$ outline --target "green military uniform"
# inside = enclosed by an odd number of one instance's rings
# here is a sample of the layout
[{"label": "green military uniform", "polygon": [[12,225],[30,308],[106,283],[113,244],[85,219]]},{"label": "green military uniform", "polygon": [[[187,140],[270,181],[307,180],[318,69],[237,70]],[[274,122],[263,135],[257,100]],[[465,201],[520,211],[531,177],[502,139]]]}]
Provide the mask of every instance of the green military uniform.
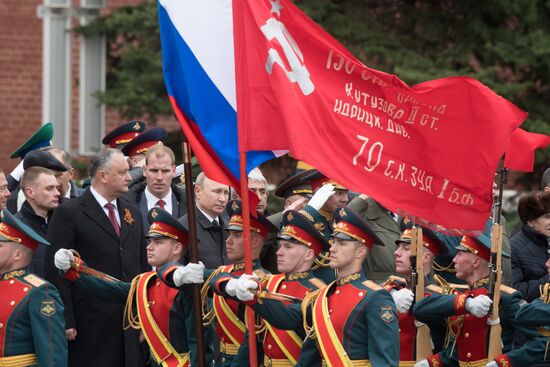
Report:
[{"label": "green military uniform", "polygon": [[[233,298],[229,297],[225,291],[225,287],[228,281],[245,273],[245,262],[239,262],[229,265],[223,265],[209,274],[201,293],[205,296],[209,291],[214,292],[211,309],[206,317],[208,321],[215,321],[216,332],[220,341],[220,350],[222,354],[222,366],[231,366],[245,340],[246,322],[246,315],[247,309],[246,305]],[[227,231],[243,231],[243,216],[241,202],[237,200],[228,203],[227,209],[230,219],[227,227]],[[278,230],[264,215],[258,213],[256,218],[250,216],[250,229],[264,238],[271,232]],[[253,259],[253,271],[260,279],[268,273],[261,266],[259,259]],[[207,299],[203,298],[203,307]]]},{"label": "green military uniform", "polygon": [[[257,342],[257,348],[259,352],[259,360],[264,362],[264,366],[294,366],[298,361],[305,336],[305,332],[302,323],[296,322],[289,327],[285,321],[292,320],[295,316],[286,318],[288,302],[280,303],[263,297],[261,292],[259,298],[255,301],[247,303],[261,318],[257,329],[262,331],[258,333]],[[264,276],[260,281],[260,289],[273,293],[291,296],[296,300],[301,300],[314,291],[326,285],[323,281],[315,277],[311,270],[302,272]],[[297,211],[289,210],[284,215],[281,229],[278,234],[278,239],[312,249],[316,256],[328,246],[326,239],[316,230],[312,223]],[[246,332],[245,341],[241,347],[233,365],[248,365],[249,358],[248,339],[248,332]]]},{"label": "green military uniform", "polygon": [[[484,366],[488,362],[487,358],[488,338],[490,327],[487,322],[489,315],[479,318],[472,315],[466,310],[466,302],[467,298],[488,294],[489,278],[481,278],[462,292],[457,289],[451,289],[448,295],[440,289],[441,294],[435,294],[420,301],[414,306],[413,315],[420,321],[426,323],[448,318],[448,332],[454,337],[455,341],[449,343],[444,351],[427,359],[431,366],[447,365],[457,358],[460,365]],[[502,329],[503,354],[494,358],[499,366],[530,366],[538,361],[544,349],[544,340],[534,330],[518,325],[515,320],[515,314],[524,302],[519,292],[507,286],[501,286],[500,313],[500,322]],[[491,242],[490,238],[484,234],[475,238],[464,237],[457,251],[471,251],[489,262]],[[513,336],[517,332],[524,334],[527,338],[526,342],[517,349],[512,349]]]},{"label": "green military uniform", "polygon": [[[195,356],[191,364],[190,352],[195,346],[195,332],[192,309],[192,290],[188,286],[177,289],[170,287],[158,277],[156,271],[146,272],[135,277],[131,283],[119,281],[108,277],[94,276],[71,269],[65,274],[66,278],[74,282],[76,286],[84,290],[93,297],[103,301],[125,304],[126,308],[124,324],[128,327],[132,327],[142,331],[151,351],[151,366],[177,367],[196,365]],[[148,213],[149,229],[146,238],[171,238],[176,240],[186,247],[188,243],[188,237],[186,228],[166,211],[159,208],[153,208]],[[163,264],[167,268],[178,268],[176,263]],[[85,264],[79,259],[75,259],[80,269]],[[169,270],[161,273],[168,274]],[[147,305],[145,310],[143,304]]]},{"label": "green military uniform", "polygon": [[[55,287],[45,280],[33,274],[28,273],[25,269],[15,269],[0,275],[0,366],[19,367],[39,366],[44,367],[63,367],[67,365],[67,343],[65,333],[65,324],[63,314],[63,304]],[[49,245],[48,242],[14,216],[8,211],[4,209],[1,214],[0,233],[0,246],[9,246],[3,242],[15,242],[35,250],[40,245]]]},{"label": "green military uniform", "polygon": [[[398,317],[394,302],[389,292],[372,281],[368,280],[364,272],[360,271],[340,279],[313,293],[305,299],[302,306],[304,319],[313,321],[307,331],[309,338],[304,344],[298,366],[320,366],[323,361],[329,366],[397,366],[399,362],[399,338]],[[357,241],[371,249],[376,244],[382,245],[373,230],[356,214],[348,208],[339,208],[334,213],[335,221],[333,237],[349,241]]]},{"label": "green military uniform", "polygon": [[[416,344],[417,329],[415,319],[412,314],[412,309],[407,312],[398,314],[399,319],[400,341],[400,366],[412,366],[417,359],[416,354]],[[436,353],[443,349],[446,326],[443,320],[438,320],[428,324],[430,331],[432,348],[432,352]],[[423,234],[423,244],[426,249],[430,251],[436,256],[447,251],[446,246],[442,243],[434,232],[427,228],[422,228]],[[410,288],[405,278],[391,276],[384,284],[384,288],[391,292],[393,290],[397,291],[404,288]],[[403,223],[403,231],[400,238],[395,242],[399,246],[400,243],[410,244],[412,240],[412,223]],[[432,296],[433,291],[429,288],[433,281],[432,273],[424,274],[424,297]],[[416,261],[423,261],[417,257]],[[415,288],[410,291],[416,292]]]}]

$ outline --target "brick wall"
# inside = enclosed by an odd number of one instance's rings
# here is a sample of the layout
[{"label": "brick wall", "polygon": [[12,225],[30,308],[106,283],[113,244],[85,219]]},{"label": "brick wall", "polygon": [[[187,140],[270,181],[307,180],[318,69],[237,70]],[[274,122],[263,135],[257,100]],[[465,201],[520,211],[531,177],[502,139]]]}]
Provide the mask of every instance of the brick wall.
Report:
[{"label": "brick wall", "polygon": [[[9,154],[25,141],[42,123],[42,20],[37,15],[37,8],[44,0],[0,0],[0,168],[9,172],[20,161],[7,158]],[[79,129],[79,36],[73,33],[71,43],[72,68],[71,115],[71,152],[76,159],[86,161],[88,157],[78,157]],[[105,132],[124,122],[115,112],[106,110]],[[107,0],[107,8],[101,14],[106,14],[118,7],[136,4],[141,0]],[[158,121],[158,125],[173,131],[179,127],[173,119]],[[72,0],[73,7],[79,7],[80,0]],[[73,18],[73,26],[77,26],[77,18]]]}]

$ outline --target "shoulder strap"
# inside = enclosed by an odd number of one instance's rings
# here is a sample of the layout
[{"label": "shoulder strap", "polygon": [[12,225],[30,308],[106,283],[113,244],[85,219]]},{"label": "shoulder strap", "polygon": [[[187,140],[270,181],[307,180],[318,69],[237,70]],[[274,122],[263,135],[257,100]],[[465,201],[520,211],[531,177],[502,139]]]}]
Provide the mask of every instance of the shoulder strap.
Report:
[{"label": "shoulder strap", "polygon": [[326,286],[326,283],[322,280],[318,278],[312,278],[308,281],[318,289],[322,288]]},{"label": "shoulder strap", "polygon": [[384,288],[373,281],[369,280],[367,280],[361,283],[372,290],[377,291],[382,289]]}]

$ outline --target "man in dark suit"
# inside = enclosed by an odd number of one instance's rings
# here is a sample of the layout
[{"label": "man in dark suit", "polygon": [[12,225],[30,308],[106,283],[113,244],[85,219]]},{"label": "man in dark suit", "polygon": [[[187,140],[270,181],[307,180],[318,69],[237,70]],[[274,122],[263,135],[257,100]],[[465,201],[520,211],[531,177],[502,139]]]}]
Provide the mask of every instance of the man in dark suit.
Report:
[{"label": "man in dark suit", "polygon": [[[196,204],[196,219],[199,259],[203,262],[206,268],[213,269],[227,263],[225,244],[225,240],[227,236],[225,232],[225,222],[222,218],[222,215],[225,211],[229,196],[229,187],[209,179],[202,171],[197,177],[194,189]],[[186,214],[178,220],[188,229],[188,215]]]},{"label": "man in dark suit", "polygon": [[54,253],[61,248],[75,249],[86,261],[89,266],[125,282],[129,282],[136,275],[147,270],[145,242],[139,210],[127,200],[119,197],[127,191],[130,180],[128,162],[119,150],[109,148],[102,151],[90,161],[91,186],[79,197],[65,202],[56,210],[49,226],[48,238],[53,245],[47,251],[45,271],[46,277],[56,285],[60,292],[65,305],[66,333],[69,340],[69,366],[103,366],[107,367],[138,366],[139,352],[138,335],[130,330],[122,332],[123,306],[97,301],[87,295],[84,291],[74,288],[58,274],[53,261]]},{"label": "man in dark suit", "polygon": [[176,170],[175,163],[175,157],[173,151],[169,147],[159,144],[157,144],[148,149],[145,155],[145,166],[143,172],[145,180],[131,187],[125,196],[130,201],[137,205],[140,210],[145,230],[149,230],[148,225],[147,217],[149,210],[155,207],[159,207],[165,210],[178,219],[187,213],[187,202],[184,189],[171,183]]}]

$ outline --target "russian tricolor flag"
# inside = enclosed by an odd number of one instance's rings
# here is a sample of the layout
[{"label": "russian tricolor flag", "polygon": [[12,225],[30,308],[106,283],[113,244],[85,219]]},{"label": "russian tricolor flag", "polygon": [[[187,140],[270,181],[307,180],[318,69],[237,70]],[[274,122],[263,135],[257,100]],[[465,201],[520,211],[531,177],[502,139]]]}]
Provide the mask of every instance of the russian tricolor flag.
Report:
[{"label": "russian tricolor flag", "polygon": [[[167,91],[176,115],[191,146],[207,176],[216,181],[228,184],[238,189],[239,167],[235,63],[234,54],[232,0],[159,0],[159,20],[164,74]],[[262,163],[286,152],[261,151],[247,153],[247,172]]]}]

